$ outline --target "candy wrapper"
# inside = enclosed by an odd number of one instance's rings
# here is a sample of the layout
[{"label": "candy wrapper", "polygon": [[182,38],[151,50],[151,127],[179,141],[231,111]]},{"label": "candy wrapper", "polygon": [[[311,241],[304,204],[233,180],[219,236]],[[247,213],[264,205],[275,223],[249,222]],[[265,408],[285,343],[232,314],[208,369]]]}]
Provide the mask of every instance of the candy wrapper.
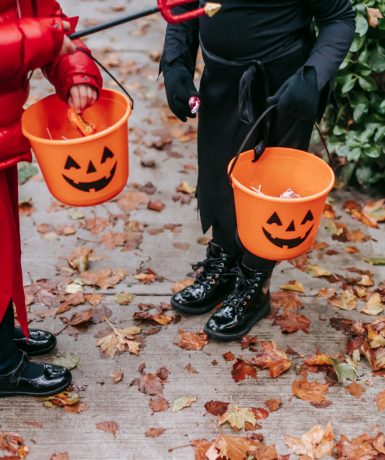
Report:
[{"label": "candy wrapper", "polygon": [[95,134],[96,130],[95,124],[86,119],[83,114],[81,115],[77,114],[74,107],[71,107],[68,112],[68,117],[70,121],[76,128],[81,135],[85,137]]},{"label": "candy wrapper", "polygon": [[301,198],[301,196],[297,194],[293,191],[290,189],[287,190],[287,191],[280,195],[280,198],[283,199],[294,199]]},{"label": "candy wrapper", "polygon": [[189,104],[191,111],[192,114],[196,114],[199,110],[201,105],[201,102],[199,98],[197,97],[191,97],[189,100]]}]

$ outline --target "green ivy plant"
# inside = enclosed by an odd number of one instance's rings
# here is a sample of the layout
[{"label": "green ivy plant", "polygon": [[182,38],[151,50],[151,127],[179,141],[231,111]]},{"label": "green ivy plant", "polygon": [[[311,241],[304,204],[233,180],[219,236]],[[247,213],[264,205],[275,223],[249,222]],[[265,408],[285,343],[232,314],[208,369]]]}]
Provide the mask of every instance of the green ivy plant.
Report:
[{"label": "green ivy plant", "polygon": [[355,176],[362,186],[369,187],[378,182],[385,179],[385,21],[382,17],[382,12],[385,16],[385,0],[369,0],[364,3],[357,0],[352,0],[352,4],[356,14],[356,33],[349,53],[338,71],[335,88],[335,92],[339,105],[339,111],[329,104],[324,118],[322,128],[328,135],[328,147],[339,156],[340,176],[346,184]]}]

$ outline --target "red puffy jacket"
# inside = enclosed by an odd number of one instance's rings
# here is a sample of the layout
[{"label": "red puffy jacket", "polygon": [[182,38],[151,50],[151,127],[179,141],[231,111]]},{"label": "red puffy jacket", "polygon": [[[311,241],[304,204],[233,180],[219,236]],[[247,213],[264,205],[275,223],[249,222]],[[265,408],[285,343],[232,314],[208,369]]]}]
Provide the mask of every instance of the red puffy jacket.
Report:
[{"label": "red puffy jacket", "polygon": [[[63,101],[67,102],[69,90],[75,84],[86,83],[94,86],[99,90],[102,86],[102,78],[98,69],[94,62],[83,53],[79,51],[72,55],[58,55],[62,45],[64,34],[61,18],[66,18],[56,0],[0,0],[0,169],[11,166],[21,160],[31,161],[31,156],[29,142],[22,134],[20,122],[24,105],[28,97],[29,91],[27,73],[37,68],[42,68],[44,75],[55,87],[57,94]],[[75,29],[77,18],[70,18],[71,32]],[[89,51],[80,40],[73,41],[77,46]]]}]

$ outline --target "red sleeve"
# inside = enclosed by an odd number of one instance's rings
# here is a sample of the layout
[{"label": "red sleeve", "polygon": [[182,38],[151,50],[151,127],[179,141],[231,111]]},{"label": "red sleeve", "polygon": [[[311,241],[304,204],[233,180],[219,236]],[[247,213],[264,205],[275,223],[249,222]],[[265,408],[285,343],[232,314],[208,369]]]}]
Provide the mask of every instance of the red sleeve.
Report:
[{"label": "red sleeve", "polygon": [[[73,85],[80,84],[89,84],[93,86],[99,91],[103,85],[102,77],[98,68],[93,60],[78,50],[74,55],[63,55],[57,56],[43,68],[43,72],[46,77],[55,87],[57,93],[61,100],[67,102],[69,90]],[[52,14],[54,16],[65,19],[66,17],[63,13],[58,3],[55,3],[54,10]],[[74,32],[77,21],[74,17],[66,19],[71,23],[71,29],[70,33]],[[90,50],[79,40],[74,40],[74,44],[79,47],[90,53]]]},{"label": "red sleeve", "polygon": [[11,78],[17,73],[25,73],[45,65],[53,59],[61,49],[64,35],[61,18],[22,18],[18,20],[7,24],[0,25],[0,80],[7,80]]}]

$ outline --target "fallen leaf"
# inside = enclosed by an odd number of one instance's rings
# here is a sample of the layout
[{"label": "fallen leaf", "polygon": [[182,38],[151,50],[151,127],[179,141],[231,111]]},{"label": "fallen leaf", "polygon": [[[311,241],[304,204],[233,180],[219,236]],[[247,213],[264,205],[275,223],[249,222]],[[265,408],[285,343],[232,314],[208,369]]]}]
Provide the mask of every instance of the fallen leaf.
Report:
[{"label": "fallen leaf", "polygon": [[179,338],[180,342],[174,344],[185,350],[199,350],[203,349],[205,345],[209,342],[209,338],[202,330],[198,330],[196,334],[179,329]]},{"label": "fallen leaf", "polygon": [[119,426],[116,422],[112,421],[106,421],[104,422],[100,422],[96,424],[96,427],[98,430],[105,431],[105,432],[113,434],[114,438],[116,438],[115,434],[117,430],[118,432],[119,430]]},{"label": "fallen leaf", "polygon": [[370,363],[374,371],[385,368],[385,347],[380,347],[376,349],[371,349],[368,341],[365,341],[364,346],[363,344],[362,348],[366,357]]},{"label": "fallen leaf", "polygon": [[340,382],[344,382],[348,379],[353,380],[355,376],[355,371],[351,364],[349,363],[339,363],[335,358],[331,357],[329,358],[333,365],[335,371],[337,375],[339,383]]},{"label": "fallen leaf", "polygon": [[277,398],[272,398],[268,400],[264,403],[270,412],[276,411],[280,406],[282,402],[281,397]]},{"label": "fallen leaf", "polygon": [[251,409],[254,414],[256,418],[256,420],[262,420],[268,417],[269,416],[269,412],[266,409],[262,408],[257,409],[253,408]]},{"label": "fallen leaf", "polygon": [[240,429],[244,428],[245,422],[251,423],[254,427],[256,423],[256,419],[254,414],[249,410],[245,408],[241,408],[235,405],[234,405],[223,414],[218,417],[218,424],[219,426],[227,422],[229,422],[232,427],[234,431],[238,431]]},{"label": "fallen leaf", "polygon": [[231,352],[230,351],[228,352],[223,354],[223,356],[226,362],[227,361],[233,361],[235,359],[235,355]]},{"label": "fallen leaf", "polygon": [[331,271],[326,270],[321,266],[318,264],[313,264],[307,263],[308,273],[309,274],[314,277],[324,277],[333,276],[333,273],[329,272]]},{"label": "fallen leaf", "polygon": [[204,236],[197,238],[197,243],[203,245],[208,245],[208,243],[213,239],[210,237],[202,237]]},{"label": "fallen leaf", "polygon": [[303,434],[301,438],[298,438],[285,435],[286,443],[289,448],[297,455],[302,455],[310,457],[312,459],[320,459],[332,454],[332,452],[335,446],[334,441],[334,437],[330,423],[330,421],[324,431],[320,425],[317,425],[307,432]]},{"label": "fallen leaf", "polygon": [[[377,222],[381,222],[385,220],[385,199],[382,199],[378,201],[368,201],[363,208],[363,213],[373,220]],[[383,17],[380,10],[372,8],[367,8],[369,23],[371,26],[376,27],[378,22],[378,19]],[[375,25],[371,23],[371,21],[375,22]]]},{"label": "fallen leaf", "polygon": [[51,358],[52,363],[55,365],[62,366],[70,370],[76,367],[80,364],[80,360],[78,357],[71,353],[68,352],[63,355],[58,356]]},{"label": "fallen leaf", "polygon": [[151,438],[155,438],[158,437],[163,434],[166,430],[167,429],[159,428],[148,428],[145,433],[145,437]]},{"label": "fallen leaf", "polygon": [[152,415],[156,412],[165,411],[170,407],[169,403],[166,399],[161,396],[159,396],[155,398],[150,400],[149,405],[152,411],[153,411]]},{"label": "fallen leaf", "polygon": [[180,185],[177,187],[176,191],[188,194],[195,194],[196,190],[196,186],[193,186],[189,184],[190,183],[186,181],[182,181]]},{"label": "fallen leaf", "polygon": [[182,250],[184,251],[189,249],[190,245],[189,243],[175,242],[177,243],[173,243],[173,247],[175,247],[177,249]]},{"label": "fallen leaf", "polygon": [[364,392],[366,392],[366,390],[364,386],[356,383],[357,382],[352,382],[352,383],[346,386],[345,388],[345,392],[348,393],[349,393],[357,399],[359,399]]},{"label": "fallen leaf", "polygon": [[94,311],[91,307],[91,309],[83,311],[82,312],[73,314],[71,318],[67,323],[70,326],[77,326],[85,323],[89,321],[92,317],[94,313]]},{"label": "fallen leaf", "polygon": [[105,298],[105,296],[104,294],[100,294],[95,293],[91,294],[85,294],[85,297],[88,303],[95,307],[101,303]]},{"label": "fallen leaf", "polygon": [[80,394],[68,391],[65,391],[58,394],[52,396],[44,397],[36,397],[35,399],[39,401],[43,402],[46,407],[52,407],[52,408],[65,406],[70,405],[76,405],[79,401],[79,395]]},{"label": "fallen leaf", "polygon": [[356,310],[357,308],[357,297],[348,290],[346,290],[341,293],[341,295],[332,295],[334,296],[328,298],[327,301],[329,304],[334,306],[340,309],[349,310]]},{"label": "fallen leaf", "polygon": [[367,275],[363,275],[360,281],[357,282],[357,284],[362,286],[369,287],[374,285],[374,281],[368,276]]},{"label": "fallen leaf", "polygon": [[150,210],[152,210],[160,212],[165,208],[165,204],[160,200],[151,200],[153,201],[149,201],[147,207]]},{"label": "fallen leaf", "polygon": [[175,293],[176,293],[189,286],[193,284],[194,282],[194,280],[190,278],[186,278],[188,279],[185,279],[172,285],[170,289]]},{"label": "fallen leaf", "polygon": [[385,390],[382,390],[376,397],[377,406],[378,408],[378,412],[379,412],[385,409]]},{"label": "fallen leaf", "polygon": [[67,413],[76,414],[80,413],[88,409],[89,408],[86,403],[81,402],[79,402],[73,405],[68,405],[64,406],[64,408]]},{"label": "fallen leaf", "polygon": [[336,214],[331,204],[326,203],[324,206],[323,213],[323,217],[327,219],[334,219],[336,216]]},{"label": "fallen leaf", "polygon": [[236,362],[233,364],[232,371],[231,373],[235,382],[238,382],[244,380],[249,376],[255,379],[257,378],[257,370],[256,366],[252,365],[247,361],[246,361],[241,358],[237,358]]},{"label": "fallen leaf", "polygon": [[191,366],[190,362],[184,369],[188,371],[190,373],[195,374],[199,373]]},{"label": "fallen leaf", "polygon": [[271,304],[272,308],[277,307],[283,307],[285,313],[286,313],[292,310],[297,309],[303,308],[301,299],[297,293],[288,291],[275,291],[271,293]]},{"label": "fallen leaf", "polygon": [[134,191],[127,191],[129,192],[124,192],[117,196],[114,200],[122,212],[128,212],[133,210],[137,210],[141,204],[147,205],[149,201],[149,197],[147,193]]},{"label": "fallen leaf", "polygon": [[29,426],[32,426],[38,428],[43,428],[43,424],[42,424],[38,422],[28,422],[27,421],[23,422],[23,423]]},{"label": "fallen leaf", "polygon": [[128,293],[121,292],[116,294],[115,295],[114,297],[116,302],[121,305],[126,305],[130,304],[135,298],[137,296],[132,294]]},{"label": "fallen leaf", "polygon": [[320,402],[310,402],[310,405],[317,408],[317,409],[321,409],[329,407],[332,403],[332,402],[326,399],[324,401]]},{"label": "fallen leaf", "polygon": [[328,392],[329,383],[324,384],[316,382],[308,382],[305,377],[298,381],[294,381],[292,385],[292,391],[293,395],[299,397],[299,398],[309,402],[321,402],[327,399],[322,396]]},{"label": "fallen leaf", "polygon": [[330,355],[326,355],[322,354],[318,349],[317,354],[318,355],[313,355],[303,361],[310,366],[322,366],[327,365],[331,366],[333,365],[330,359]]},{"label": "fallen leaf", "polygon": [[319,289],[317,297],[325,298],[329,298],[334,296],[336,293],[336,288],[323,288]]},{"label": "fallen leaf", "polygon": [[253,348],[252,345],[256,345],[258,343],[258,339],[256,337],[248,336],[250,335],[245,335],[240,338],[242,339],[237,340],[237,343],[241,344],[242,351],[244,349],[252,349],[252,351],[257,351],[251,348]]},{"label": "fallen leaf", "polygon": [[116,383],[120,382],[123,378],[124,375],[122,371],[120,369],[118,370],[117,370],[111,374],[110,375],[110,376],[114,381]]},{"label": "fallen leaf", "polygon": [[223,415],[227,411],[229,404],[230,403],[226,403],[219,401],[210,401],[205,404],[206,413],[210,413],[211,415],[218,416]]},{"label": "fallen leaf", "polygon": [[369,300],[365,306],[360,312],[369,315],[376,316],[384,310],[384,306],[381,300],[381,297],[379,293],[375,293]]},{"label": "fallen leaf", "polygon": [[261,341],[261,345],[263,350],[263,353],[249,361],[257,366],[261,369],[269,368],[269,375],[272,377],[277,377],[284,372],[290,367],[292,363],[288,359],[286,354],[274,341],[266,342]]},{"label": "fallen leaf", "polygon": [[107,226],[111,226],[112,225],[110,221],[105,218],[95,217],[93,218],[88,218],[83,221],[79,223],[79,229],[83,229],[87,230],[91,232],[95,235],[99,235],[101,232],[105,230]]},{"label": "fallen leaf", "polygon": [[300,329],[306,333],[309,333],[309,328],[311,321],[305,316],[294,313],[285,313],[285,314],[277,316],[274,321],[272,325],[277,325],[281,327],[282,332],[286,332],[290,333],[298,331]]},{"label": "fallen leaf", "polygon": [[139,356],[139,351],[140,343],[133,340],[134,338],[133,336],[140,333],[140,328],[136,327],[129,327],[122,329],[116,329],[113,325],[109,323],[113,330],[110,334],[103,337],[97,340],[97,347],[99,347],[111,357],[113,358],[117,352],[117,351],[121,352],[128,351],[138,356]]},{"label": "fallen leaf", "polygon": [[301,282],[293,280],[294,281],[290,281],[286,284],[282,286],[279,286],[280,289],[294,291],[304,293],[305,291],[303,284]]},{"label": "fallen leaf", "polygon": [[347,246],[346,245],[345,250],[348,254],[354,254],[362,252],[356,247],[354,246]]},{"label": "fallen leaf", "polygon": [[385,265],[385,258],[362,258],[364,261],[373,265]]},{"label": "fallen leaf", "polygon": [[82,280],[86,285],[97,286],[102,289],[106,289],[114,287],[120,281],[119,277],[115,275],[111,276],[113,271],[109,268],[104,268],[106,269],[102,269],[94,271],[84,271],[81,275]]},{"label": "fallen leaf", "polygon": [[66,453],[53,454],[50,460],[69,460],[68,457],[68,452],[64,452]]},{"label": "fallen leaf", "polygon": [[181,397],[174,401],[172,411],[174,413],[181,410],[186,407],[189,407],[193,404],[191,403],[197,402],[197,398],[183,397]]},{"label": "fallen leaf", "polygon": [[317,243],[313,244],[312,249],[317,250],[326,249],[324,248],[330,247],[328,246],[330,245],[325,242],[320,242],[322,243]]}]

